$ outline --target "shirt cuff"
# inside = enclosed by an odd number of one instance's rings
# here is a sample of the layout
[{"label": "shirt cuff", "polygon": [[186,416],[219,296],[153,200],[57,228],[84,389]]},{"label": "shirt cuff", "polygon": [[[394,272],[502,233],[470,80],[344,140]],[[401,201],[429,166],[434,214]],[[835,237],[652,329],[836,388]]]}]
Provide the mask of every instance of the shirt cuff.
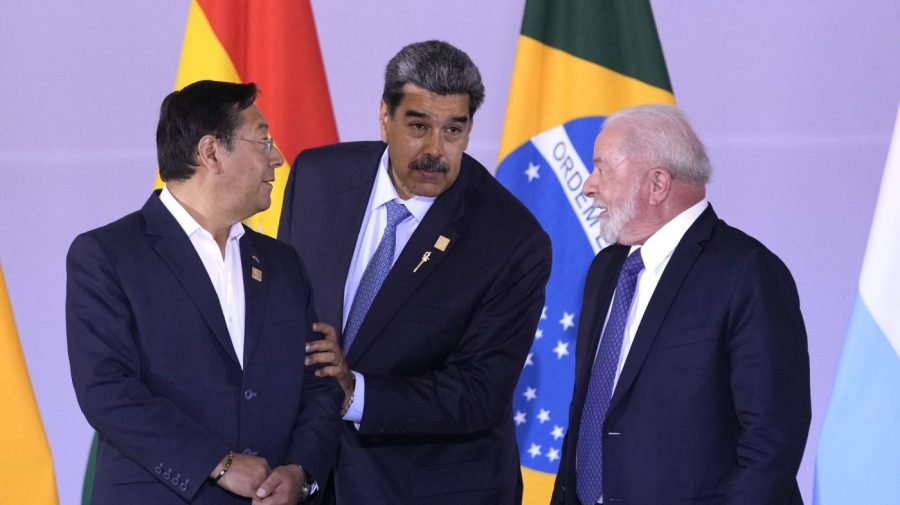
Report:
[{"label": "shirt cuff", "polygon": [[350,372],[354,374],[356,381],[355,386],[350,404],[349,403],[346,413],[343,415],[342,420],[349,421],[356,423],[358,429],[363,415],[365,399],[365,382],[363,374],[353,371]]}]

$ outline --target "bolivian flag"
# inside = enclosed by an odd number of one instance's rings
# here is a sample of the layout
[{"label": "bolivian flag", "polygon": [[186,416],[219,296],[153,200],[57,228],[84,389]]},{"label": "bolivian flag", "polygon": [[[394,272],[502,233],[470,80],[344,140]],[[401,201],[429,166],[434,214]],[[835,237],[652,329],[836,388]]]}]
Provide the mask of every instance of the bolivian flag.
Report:
[{"label": "bolivian flag", "polygon": [[184,43],[175,88],[180,89],[196,81],[207,79],[230,82],[255,82],[261,92],[256,102],[269,122],[271,133],[285,159],[285,164],[277,169],[270,208],[247,220],[247,224],[254,229],[274,237],[277,232],[284,190],[291,162],[303,149],[336,142],[337,134],[323,64],[309,0],[224,1],[208,0],[191,0]]},{"label": "bolivian flag", "polygon": [[519,41],[500,152],[497,178],[531,209],[551,238],[553,246],[552,272],[547,288],[547,300],[532,347],[514,396],[514,412],[525,486],[524,504],[548,504],[567,426],[568,408],[573,386],[575,339],[584,278],[591,260],[603,245],[598,236],[598,213],[580,191],[592,168],[593,143],[605,117],[620,109],[645,103],[675,103],[651,9],[648,0],[527,0]]},{"label": "bolivian flag", "polygon": [[3,275],[0,268],[0,394],[4,400],[3,412],[0,416],[0,442],[5,454],[0,460],[0,504],[25,504],[44,505],[57,504],[57,499],[52,458],[32,389],[16,329]]}]

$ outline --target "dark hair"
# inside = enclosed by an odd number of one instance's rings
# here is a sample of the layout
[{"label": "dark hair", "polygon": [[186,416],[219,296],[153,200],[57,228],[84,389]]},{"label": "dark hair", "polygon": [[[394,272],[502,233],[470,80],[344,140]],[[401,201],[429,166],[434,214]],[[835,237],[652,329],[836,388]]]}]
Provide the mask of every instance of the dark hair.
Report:
[{"label": "dark hair", "polygon": [[471,118],[484,100],[485,93],[480,74],[477,68],[466,53],[446,42],[434,40],[410,44],[403,48],[388,62],[385,72],[385,84],[382,98],[392,116],[403,97],[403,86],[408,83],[442,96],[460,94],[467,94],[469,98],[469,114]]},{"label": "dark hair", "polygon": [[229,138],[240,125],[240,112],[254,104],[258,91],[254,83],[239,84],[205,80],[196,82],[168,95],[162,102],[156,136],[159,171],[161,180],[186,180],[192,177],[196,168],[195,160],[199,141],[203,136],[211,134],[224,139],[226,149],[231,150],[233,146],[233,140]]}]

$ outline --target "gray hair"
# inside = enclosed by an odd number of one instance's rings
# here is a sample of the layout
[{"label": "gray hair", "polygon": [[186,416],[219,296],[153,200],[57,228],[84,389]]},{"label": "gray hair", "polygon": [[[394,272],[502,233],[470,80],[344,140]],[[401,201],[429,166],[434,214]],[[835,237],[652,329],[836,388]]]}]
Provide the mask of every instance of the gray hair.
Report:
[{"label": "gray hair", "polygon": [[711,175],[711,166],[704,146],[692,128],[685,113],[674,106],[653,104],[618,110],[604,121],[603,129],[615,125],[626,130],[625,139],[621,145],[622,153],[627,160],[635,160],[651,166],[661,166],[669,171],[673,178],[696,184],[707,184]]},{"label": "gray hair", "polygon": [[484,100],[485,93],[480,74],[477,68],[466,53],[443,41],[431,40],[410,44],[403,48],[388,62],[385,72],[385,81],[382,99],[387,106],[389,113],[393,114],[403,97],[403,86],[408,83],[436,94],[444,96],[448,95],[465,94],[469,95],[469,114],[471,118]]}]

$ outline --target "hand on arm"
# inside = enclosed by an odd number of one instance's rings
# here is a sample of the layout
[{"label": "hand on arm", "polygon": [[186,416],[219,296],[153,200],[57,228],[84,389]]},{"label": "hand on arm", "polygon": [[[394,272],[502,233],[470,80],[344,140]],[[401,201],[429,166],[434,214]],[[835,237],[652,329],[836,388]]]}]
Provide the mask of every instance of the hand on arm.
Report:
[{"label": "hand on arm", "polygon": [[354,376],[345,361],[345,357],[338,343],[335,328],[327,323],[318,322],[313,324],[313,331],[324,335],[323,339],[309,342],[306,346],[307,357],[305,362],[306,366],[322,365],[315,373],[320,377],[335,377],[345,394],[344,404],[347,404],[355,386]]}]

